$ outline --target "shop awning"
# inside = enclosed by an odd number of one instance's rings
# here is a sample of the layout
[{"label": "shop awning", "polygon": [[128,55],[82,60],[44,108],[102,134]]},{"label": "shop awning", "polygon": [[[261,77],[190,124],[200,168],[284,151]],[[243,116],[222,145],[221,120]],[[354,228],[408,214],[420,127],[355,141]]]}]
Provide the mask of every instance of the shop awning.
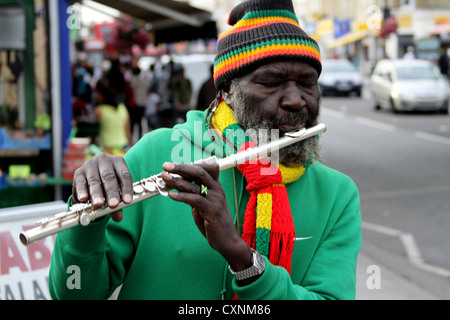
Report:
[{"label": "shop awning", "polygon": [[155,35],[155,42],[172,42],[184,40],[207,39],[213,39],[217,38],[217,29],[210,12],[194,7],[184,2],[169,0],[94,0],[101,4],[115,9],[121,12],[142,20],[150,24]]},{"label": "shop awning", "polygon": [[328,42],[327,47],[328,49],[332,49],[344,46],[354,42],[359,41],[369,36],[370,32],[366,30],[364,31],[358,31],[349,33],[341,37]]},{"label": "shop awning", "polygon": [[450,32],[450,22],[445,22],[447,23],[439,24],[429,29],[428,32],[432,35],[442,35],[449,34]]}]

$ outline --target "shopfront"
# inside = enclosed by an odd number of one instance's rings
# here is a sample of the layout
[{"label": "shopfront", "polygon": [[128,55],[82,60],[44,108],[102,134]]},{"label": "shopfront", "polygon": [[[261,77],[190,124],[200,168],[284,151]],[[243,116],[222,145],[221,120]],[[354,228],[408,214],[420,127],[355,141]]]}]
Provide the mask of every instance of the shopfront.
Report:
[{"label": "shopfront", "polygon": [[[56,185],[52,182],[59,175],[55,170],[58,153],[63,147],[64,133],[61,129],[63,121],[71,121],[66,117],[71,111],[66,108],[56,108],[53,95],[54,87],[52,76],[54,69],[61,70],[61,64],[50,64],[51,59],[55,58],[51,51],[55,38],[50,35],[51,27],[60,17],[58,13],[52,17],[48,14],[51,6],[57,5],[57,1],[31,0],[0,0],[0,13],[2,24],[0,35],[0,76],[1,80],[0,121],[0,208],[52,201],[55,197]],[[56,91],[60,97],[57,105],[70,102],[70,92],[59,86]],[[62,45],[58,50],[57,56],[63,56],[65,51]],[[55,60],[64,62],[63,58]],[[56,45],[61,43],[59,38]],[[64,37],[63,31],[60,38]]]},{"label": "shopfront", "polygon": [[[0,209],[30,204],[64,200],[68,197],[71,182],[64,163],[67,154],[72,154],[71,147],[80,148],[79,143],[72,144],[73,129],[72,106],[72,65],[74,61],[74,46],[70,35],[74,31],[72,6],[77,1],[65,0],[0,0],[0,15],[2,22],[0,33],[0,187]],[[104,4],[149,24],[153,34],[153,42],[188,40],[192,37],[213,38],[217,37],[217,30],[211,18],[211,13],[174,1],[150,0],[131,0],[109,1],[98,0],[97,3]],[[77,155],[76,164],[81,159]],[[69,166],[73,172],[73,163]]]},{"label": "shopfront", "polygon": [[[98,152],[87,139],[75,138],[72,114],[72,69],[74,44],[71,38],[71,7],[75,1],[65,0],[0,0],[0,19],[2,23],[0,30],[0,300],[32,300],[51,299],[48,289],[48,273],[54,241],[54,235],[26,246],[22,245],[19,239],[19,233],[34,226],[37,221],[67,210],[66,202],[71,192],[71,174],[85,159],[86,154]],[[217,31],[209,13],[175,1],[151,0],[123,0],[119,1],[99,1],[135,17],[151,23],[155,38],[173,41],[188,40],[194,35],[205,38],[216,37]]]}]

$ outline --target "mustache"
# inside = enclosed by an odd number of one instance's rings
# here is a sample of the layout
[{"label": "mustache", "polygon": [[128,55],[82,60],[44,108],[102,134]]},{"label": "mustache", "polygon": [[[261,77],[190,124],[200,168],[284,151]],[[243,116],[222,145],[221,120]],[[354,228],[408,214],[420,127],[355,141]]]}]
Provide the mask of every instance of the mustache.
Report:
[{"label": "mustache", "polygon": [[303,123],[306,128],[309,128],[315,125],[317,121],[318,117],[317,115],[313,115],[308,113],[291,113],[293,114],[288,114],[280,117],[272,122],[271,127],[273,128],[277,128],[275,127],[286,125],[293,126],[297,125],[301,123],[302,125]]},{"label": "mustache", "polygon": [[305,128],[310,128],[314,126],[318,123],[318,120],[321,108],[321,103],[322,101],[320,96],[316,101],[317,108],[317,112],[313,114],[306,112],[305,113],[301,112],[295,112],[282,116],[278,119],[274,121],[272,125],[275,125],[275,127],[283,125],[287,125],[294,126],[300,123],[304,124]]}]

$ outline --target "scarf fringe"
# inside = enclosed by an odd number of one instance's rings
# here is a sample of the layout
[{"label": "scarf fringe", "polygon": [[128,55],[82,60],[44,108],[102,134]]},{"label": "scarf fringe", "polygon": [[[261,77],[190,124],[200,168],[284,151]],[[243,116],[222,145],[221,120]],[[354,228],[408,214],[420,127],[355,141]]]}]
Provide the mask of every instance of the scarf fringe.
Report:
[{"label": "scarf fringe", "polygon": [[[290,233],[272,232],[270,240],[271,245],[270,249],[269,260],[274,264],[283,267],[291,274],[291,266],[292,254],[294,246],[295,233]],[[272,245],[274,244],[280,244],[278,245]]]}]

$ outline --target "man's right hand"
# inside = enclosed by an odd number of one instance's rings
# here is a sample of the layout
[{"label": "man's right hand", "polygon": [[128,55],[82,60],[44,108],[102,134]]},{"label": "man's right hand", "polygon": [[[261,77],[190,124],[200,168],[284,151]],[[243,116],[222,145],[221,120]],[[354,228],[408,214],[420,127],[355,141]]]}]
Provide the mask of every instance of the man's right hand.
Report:
[{"label": "man's right hand", "polygon": [[[133,181],[129,170],[122,156],[114,156],[103,154],[98,154],[93,158],[85,162],[80,168],[75,171],[72,188],[72,197],[71,204],[91,202],[95,208],[101,208],[106,202],[109,207],[116,208],[121,201],[127,204],[131,203],[133,198]],[[121,221],[124,213],[120,210],[110,214],[111,218],[117,222]]]}]

